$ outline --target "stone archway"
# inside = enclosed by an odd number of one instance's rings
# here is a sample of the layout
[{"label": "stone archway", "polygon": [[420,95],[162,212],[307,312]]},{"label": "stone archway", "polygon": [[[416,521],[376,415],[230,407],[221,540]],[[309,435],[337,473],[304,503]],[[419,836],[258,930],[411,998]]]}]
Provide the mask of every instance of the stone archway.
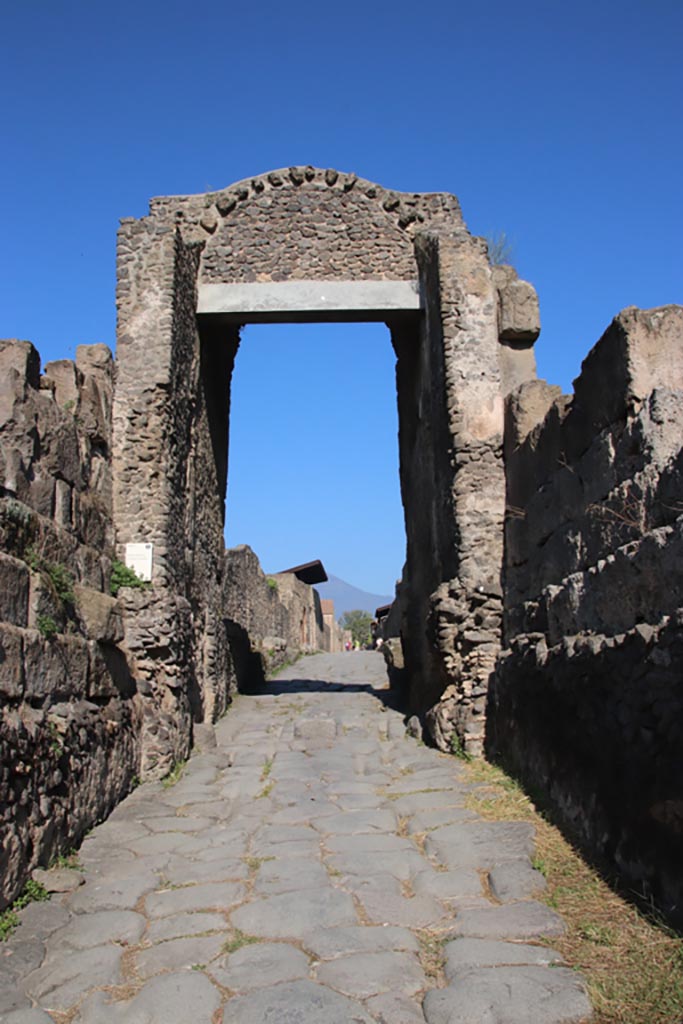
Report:
[{"label": "stone archway", "polygon": [[227,466],[230,379],[242,324],[278,320],[382,320],[388,324],[397,358],[400,474],[407,535],[406,577],[402,591],[403,636],[412,709],[429,713],[437,741],[445,744],[450,729],[456,728],[467,750],[480,750],[486,689],[500,644],[502,551],[505,485],[502,460],[503,396],[534,371],[531,347],[538,333],[536,294],[509,269],[491,269],[483,241],[468,234],[456,198],[450,195],[393,193],[363,179],[329,170],[293,167],[244,181],[218,193],[153,199],[147,218],[122,220],[118,246],[118,313],[117,380],[114,407],[114,514],[118,546],[142,541],[154,544],[153,590],[132,595],[125,636],[142,688],[143,771],[157,774],[188,751],[192,720],[211,720],[227,706],[230,667],[221,609],[224,503]]}]

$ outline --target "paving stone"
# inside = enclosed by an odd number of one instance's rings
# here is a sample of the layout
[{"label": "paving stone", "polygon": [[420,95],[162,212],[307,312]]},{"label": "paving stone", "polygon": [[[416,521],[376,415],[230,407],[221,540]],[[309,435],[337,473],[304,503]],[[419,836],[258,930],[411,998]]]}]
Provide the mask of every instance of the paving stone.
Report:
[{"label": "paving stone", "polygon": [[224,832],[216,832],[212,830],[211,834],[206,837],[204,846],[191,854],[193,860],[204,862],[214,861],[219,858],[238,859],[246,855],[250,838],[249,833],[245,830],[238,833]]},{"label": "paving stone", "polygon": [[133,842],[147,837],[151,834],[143,821],[113,821],[109,819],[98,827],[96,838],[89,842],[85,842],[79,857],[85,856],[101,847],[107,852],[114,847],[126,848]]},{"label": "paving stone", "polygon": [[413,995],[425,987],[425,976],[416,957],[412,954],[393,951],[384,952],[365,952],[337,958],[321,963],[316,972],[318,981],[346,995],[363,1000],[379,993],[393,991],[400,992],[406,995]]},{"label": "paving stone", "polygon": [[275,812],[269,819],[274,825],[285,825],[309,822],[312,818],[319,819],[337,813],[339,809],[337,805],[327,800],[320,800],[309,797],[300,802],[292,803]]},{"label": "paving stone", "polygon": [[155,943],[178,938],[199,935],[209,932],[216,931],[226,932],[228,928],[225,917],[219,914],[208,912],[197,912],[193,913],[182,913],[152,921],[149,925],[145,938],[147,942]]},{"label": "paving stone", "polygon": [[375,793],[357,793],[353,794],[341,794],[337,799],[338,807],[345,811],[372,809],[380,809],[385,802],[383,798]]},{"label": "paving stone", "polygon": [[306,840],[290,841],[278,843],[256,842],[252,845],[252,852],[254,856],[265,858],[273,857],[284,858],[304,858],[308,861],[320,859],[320,840]]},{"label": "paving stone", "polygon": [[231,920],[234,927],[249,935],[270,938],[299,938],[319,925],[331,926],[357,924],[357,918],[353,902],[349,895],[333,889],[320,889],[309,892],[287,893],[254,901],[241,907],[232,913]]},{"label": "paving stone", "polygon": [[378,1024],[425,1024],[424,1016],[421,1009],[412,998],[396,992],[386,992],[368,999],[365,1004],[366,1008],[374,1017]]},{"label": "paving stone", "polygon": [[190,833],[196,832],[207,828],[213,824],[213,819],[209,818],[171,816],[173,817],[158,817],[149,819],[146,826],[154,833],[171,833],[175,832]]},{"label": "paving stone", "polygon": [[[144,838],[134,840],[127,847],[137,855],[190,852],[193,848],[192,842],[188,842],[182,834],[177,832],[164,832],[157,834],[149,834]],[[194,839],[191,835],[190,840]]]},{"label": "paving stone", "polygon": [[465,967],[477,967],[525,965],[548,966],[552,964],[561,964],[563,960],[559,953],[547,947],[514,942],[509,942],[472,938],[461,938],[446,944],[444,948],[446,977],[450,980]]},{"label": "paving stone", "polygon": [[112,946],[99,946],[94,949],[75,952],[69,950],[55,954],[37,970],[28,975],[24,982],[25,991],[47,1011],[66,1011],[91,989],[100,986],[117,984],[120,979],[119,967],[122,949]]},{"label": "paving stone", "polygon": [[460,899],[471,895],[478,896],[482,893],[481,877],[474,868],[463,868],[449,871],[438,871],[431,869],[423,870],[413,875],[411,879],[413,888],[416,894],[430,896],[436,899],[444,901]]},{"label": "paving stone", "polygon": [[304,934],[302,941],[303,946],[319,959],[326,960],[357,953],[376,952],[392,950],[416,953],[419,949],[419,942],[413,933],[406,928],[394,926],[366,926],[330,927],[322,926]]},{"label": "paving stone", "polygon": [[336,736],[336,724],[332,718],[320,716],[316,717],[301,718],[296,721],[294,725],[294,736],[302,738],[312,738],[318,740],[333,740]]},{"label": "paving stone", "polygon": [[154,873],[142,874],[93,882],[89,881],[68,898],[68,907],[77,914],[107,909],[131,909],[143,895],[153,890],[158,884],[158,878]]},{"label": "paving stone", "polygon": [[264,782],[258,777],[247,780],[235,780],[228,782],[220,788],[218,796],[220,799],[233,801],[240,800],[255,799],[264,787]]},{"label": "paving stone", "polygon": [[331,795],[345,795],[376,796],[377,791],[375,786],[371,782],[363,781],[350,777],[347,771],[346,775],[337,781],[328,783],[327,789]]},{"label": "paving stone", "polygon": [[294,826],[296,825],[284,826],[263,825],[253,834],[253,849],[256,853],[259,844],[273,846],[289,842],[310,842],[318,845],[320,841],[318,834],[308,825]]},{"label": "paving stone", "polygon": [[328,873],[324,866],[317,862],[311,862],[303,858],[296,858],[282,860],[278,859],[267,861],[261,865],[257,873],[253,888],[255,894],[261,896],[269,896],[291,891],[306,890],[329,887],[331,883]]},{"label": "paving stone", "polygon": [[71,916],[68,910],[55,899],[48,902],[32,902],[19,913],[20,924],[15,934],[18,939],[36,936],[45,937],[67,924]]},{"label": "paving stone", "polygon": [[[134,822],[143,823],[154,817],[162,817],[168,815],[170,806],[165,801],[166,790],[160,788],[158,784],[150,784],[136,790],[125,800],[118,805],[108,817],[106,824],[113,824],[125,822]],[[93,836],[86,838],[85,843],[89,842]],[[99,834],[99,827],[96,833]]]},{"label": "paving stone", "polygon": [[523,899],[543,891],[546,887],[546,881],[542,874],[533,868],[529,862],[521,861],[512,861],[495,867],[489,873],[489,883],[493,896],[502,902]]},{"label": "paving stone", "polygon": [[393,810],[387,809],[379,810],[365,810],[345,812],[327,817],[315,824],[325,835],[353,835],[378,832],[393,833],[398,825],[397,817]]},{"label": "paving stone", "polygon": [[210,966],[210,974],[219,984],[237,992],[245,992],[265,986],[309,977],[309,960],[299,949],[285,943],[258,943],[244,946],[240,949],[219,959]]},{"label": "paving stone", "polygon": [[380,854],[396,852],[416,851],[416,846],[410,839],[391,833],[368,833],[359,835],[342,835],[325,837],[324,846],[330,853],[349,854],[367,853]]},{"label": "paving stone", "polygon": [[138,976],[142,978],[149,978],[163,971],[195,968],[199,965],[206,965],[220,954],[225,944],[226,934],[184,937],[158,943],[150,948],[138,952],[135,957],[135,965]]},{"label": "paving stone", "polygon": [[580,978],[575,971],[561,967],[516,966],[467,969],[458,974],[452,987],[432,990],[424,997],[423,1010],[427,1024],[516,1024],[577,1024],[591,1016],[591,1007]]},{"label": "paving stone", "polygon": [[425,851],[450,869],[469,867],[491,869],[498,864],[511,860],[529,860],[534,851],[534,829],[530,822],[482,822],[446,826],[429,833],[425,840]]},{"label": "paving stone", "polygon": [[450,792],[457,784],[443,772],[438,770],[429,769],[425,771],[416,771],[392,781],[387,787],[386,792],[388,796],[415,794],[422,795],[432,791]]},{"label": "paving stone", "polygon": [[375,1024],[359,1003],[329,989],[307,980],[301,980],[276,985],[229,1000],[224,1010],[223,1024]]},{"label": "paving stone", "polygon": [[566,929],[562,918],[547,906],[536,901],[529,901],[499,906],[465,908],[458,911],[452,934],[472,937],[498,939],[525,939],[563,935]]},{"label": "paving stone", "polygon": [[0,1015],[0,1021],[4,1021],[4,1015],[14,1012],[22,1012],[30,1008],[30,1001],[23,991],[16,985],[14,976],[0,970]]},{"label": "paving stone", "polygon": [[226,821],[231,817],[234,810],[234,802],[229,800],[216,800],[194,803],[182,804],[178,809],[178,814],[183,817],[198,818],[204,817],[219,821]]},{"label": "paving stone", "polygon": [[43,886],[48,893],[63,893],[73,891],[85,882],[85,878],[83,874],[77,870],[52,868],[48,870],[36,869],[32,872],[32,877],[33,881]]},{"label": "paving stone", "polygon": [[1,957],[0,962],[3,973],[7,973],[13,978],[20,978],[41,966],[45,955],[46,944],[43,939],[32,936],[21,938],[14,934],[11,943]]},{"label": "paving stone", "polygon": [[353,891],[362,905],[369,920],[376,924],[390,924],[417,929],[449,923],[445,909],[439,902],[428,896],[416,896],[408,899],[402,895],[400,886],[394,878],[377,879],[382,884],[375,884],[375,879],[360,883]]},{"label": "paving stone", "polygon": [[404,881],[411,879],[414,874],[425,870],[426,861],[414,846],[412,849],[388,852],[368,851],[355,854],[349,853],[329,856],[325,861],[332,870],[345,874],[356,875],[366,879],[369,875],[386,874],[396,879]]},{"label": "paving stone", "polygon": [[146,925],[145,917],[132,911],[120,910],[118,911],[101,911],[75,916],[66,927],[54,933],[54,943],[59,947],[75,950],[82,950],[114,942],[123,945],[135,944],[143,935]]},{"label": "paving stone", "polygon": [[425,832],[451,824],[478,820],[475,814],[461,807],[454,807],[450,808],[443,808],[427,809],[414,814],[408,822],[408,830],[411,834]]},{"label": "paving stone", "polygon": [[249,873],[248,867],[243,859],[228,858],[221,852],[212,859],[206,862],[200,862],[186,857],[171,857],[167,862],[163,872],[164,877],[170,885],[185,885],[201,883],[246,880]]},{"label": "paving stone", "polygon": [[82,846],[79,852],[79,860],[83,865],[86,872],[86,881],[91,880],[94,875],[103,876],[117,870],[124,873],[127,867],[137,866],[138,859],[133,852],[109,842],[98,842]]},{"label": "paving stone", "polygon": [[26,1008],[7,1013],[0,1018],[3,1024],[53,1024],[54,1018],[50,1016],[42,1010],[33,1008]]},{"label": "paving stone", "polygon": [[401,816],[408,816],[430,810],[463,808],[465,794],[458,790],[436,790],[406,794],[399,797],[391,802],[397,814]]},{"label": "paving stone", "polygon": [[147,982],[133,999],[119,1002],[112,1002],[102,993],[97,993],[85,1002],[73,1024],[166,1024],[186,1024],[191,1021],[201,1024],[212,1021],[222,1002],[221,994],[204,974],[190,970],[162,975]]},{"label": "paving stone", "polygon": [[221,882],[188,886],[156,892],[149,895],[145,902],[146,914],[152,918],[159,918],[187,911],[213,910],[226,911],[243,900],[246,894],[246,886],[238,882]]}]

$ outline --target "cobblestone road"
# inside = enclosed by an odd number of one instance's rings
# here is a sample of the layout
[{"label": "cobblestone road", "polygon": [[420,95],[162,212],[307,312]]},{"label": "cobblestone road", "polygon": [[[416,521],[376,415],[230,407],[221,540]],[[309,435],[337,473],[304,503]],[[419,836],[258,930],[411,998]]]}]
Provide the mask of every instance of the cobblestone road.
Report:
[{"label": "cobblestone road", "polygon": [[65,893],[25,908],[18,932],[0,948],[0,1020],[5,1024],[336,1024],[555,1024],[585,1020],[591,1012],[580,977],[537,939],[562,933],[562,919],[534,898],[545,883],[529,862],[534,838],[529,823],[483,822],[464,807],[468,788],[459,763],[406,737],[402,716],[386,705],[384,662],[376,652],[306,657],[278,677],[265,695],[240,696],[216,729],[217,746],[194,755],[176,785],[143,784],[85,840],[80,853],[82,873],[66,872]]}]

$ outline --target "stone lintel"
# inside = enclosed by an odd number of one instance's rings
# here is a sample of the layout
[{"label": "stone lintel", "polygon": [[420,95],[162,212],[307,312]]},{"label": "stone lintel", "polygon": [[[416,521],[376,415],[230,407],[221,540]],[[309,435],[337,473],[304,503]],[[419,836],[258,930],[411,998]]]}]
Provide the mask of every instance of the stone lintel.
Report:
[{"label": "stone lintel", "polygon": [[297,319],[303,317],[346,319],[384,319],[387,315],[410,312],[415,313],[421,309],[421,300],[417,281],[386,280],[338,281],[300,280],[296,281],[222,284],[201,284],[198,290],[198,313],[236,316],[245,321],[253,319]]}]

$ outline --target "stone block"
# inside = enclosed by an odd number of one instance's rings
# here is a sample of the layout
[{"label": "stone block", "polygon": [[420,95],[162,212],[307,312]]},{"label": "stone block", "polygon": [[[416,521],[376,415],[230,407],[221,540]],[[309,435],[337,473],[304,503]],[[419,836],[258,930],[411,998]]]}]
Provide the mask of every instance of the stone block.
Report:
[{"label": "stone block", "polygon": [[501,342],[498,352],[502,389],[505,396],[525,382],[536,380],[536,363],[534,349],[529,343],[511,342]]},{"label": "stone block", "polygon": [[590,424],[594,434],[603,427],[624,418],[629,410],[634,410],[655,387],[683,390],[683,308],[679,306],[665,306],[647,310],[629,307],[617,316],[583,362],[580,375],[574,382],[574,406],[577,415]]},{"label": "stone block", "polygon": [[87,693],[89,666],[89,655],[87,643],[83,640],[75,637],[58,635],[49,640],[44,639],[37,630],[25,630],[24,638],[25,698],[30,699],[48,699],[52,702],[60,700],[83,696]]},{"label": "stone block", "polygon": [[0,339],[0,381],[5,380],[10,376],[17,378],[30,387],[38,389],[40,385],[40,355],[31,342],[12,339]]},{"label": "stone block", "polygon": [[99,343],[88,345],[79,345],[76,349],[76,366],[83,375],[91,374],[109,382],[113,380],[114,363],[112,353],[107,345]]},{"label": "stone block", "polygon": [[9,555],[0,552],[0,621],[8,622],[18,626],[26,627],[28,621],[29,579],[29,570],[24,562]]},{"label": "stone block", "polygon": [[533,343],[540,334],[540,319],[538,299],[535,289],[529,282],[519,279],[515,270],[509,266],[495,266],[492,272],[493,281],[498,297],[498,323],[499,339],[509,341],[524,341]]},{"label": "stone block", "polygon": [[117,643],[123,638],[123,623],[121,609],[116,599],[112,596],[79,584],[75,584],[74,589],[76,609],[80,624],[86,635],[90,639],[112,644]]},{"label": "stone block", "polygon": [[72,526],[73,488],[65,481],[58,478],[55,482],[54,503],[54,518],[56,523],[61,527],[69,530]]},{"label": "stone block", "polygon": [[66,615],[64,605],[57,595],[53,586],[44,574],[40,572],[31,572],[29,578],[29,594],[27,626],[31,629],[39,629],[40,619],[47,618],[53,620],[58,631],[62,632],[66,624]]},{"label": "stone block", "polygon": [[70,413],[62,413],[51,402],[47,408],[44,404],[38,409],[39,463],[43,474],[67,481],[70,485],[82,486],[84,472],[76,424]]},{"label": "stone block", "polygon": [[16,627],[5,623],[0,623],[0,697],[6,700],[20,698],[23,692],[24,686],[23,653],[23,631]]},{"label": "stone block", "polygon": [[51,475],[43,473],[40,468],[28,483],[24,492],[19,489],[17,493],[21,495],[22,499],[41,515],[47,518],[53,518],[55,481]]},{"label": "stone block", "polygon": [[88,682],[88,696],[93,697],[132,697],[136,690],[136,685],[125,655],[122,650],[113,644],[90,641],[89,645],[90,659],[90,668]]},{"label": "stone block", "polygon": [[44,376],[51,385],[55,401],[60,410],[76,414],[79,396],[79,375],[73,360],[62,359],[47,363],[44,369]]},{"label": "stone block", "polygon": [[562,389],[543,380],[527,380],[509,395],[506,402],[505,430],[506,456],[514,452],[524,441],[533,429],[542,423],[554,401],[560,398]]}]

